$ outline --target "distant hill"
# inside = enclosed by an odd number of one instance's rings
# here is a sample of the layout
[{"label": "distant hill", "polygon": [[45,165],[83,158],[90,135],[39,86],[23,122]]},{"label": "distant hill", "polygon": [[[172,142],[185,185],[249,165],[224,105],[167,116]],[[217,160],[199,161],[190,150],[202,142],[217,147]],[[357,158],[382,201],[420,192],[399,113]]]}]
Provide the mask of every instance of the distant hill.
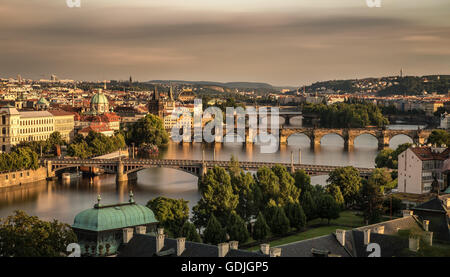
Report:
[{"label": "distant hill", "polygon": [[227,88],[231,88],[244,89],[244,88],[257,89],[263,88],[268,89],[273,89],[273,86],[269,84],[265,83],[251,82],[231,82],[223,83],[219,82],[203,81],[195,81],[173,80],[152,80],[147,82],[148,83],[153,83],[170,84],[168,83],[177,84],[199,85],[206,86],[218,86]]},{"label": "distant hill", "polygon": [[316,82],[305,88],[309,92],[319,92],[352,93],[358,93],[375,94],[380,96],[399,95],[420,95],[425,93],[430,94],[430,93],[447,94],[450,90],[450,75],[429,75],[425,76],[409,76],[401,77],[397,76],[374,78],[353,79],[343,80],[332,80]]}]

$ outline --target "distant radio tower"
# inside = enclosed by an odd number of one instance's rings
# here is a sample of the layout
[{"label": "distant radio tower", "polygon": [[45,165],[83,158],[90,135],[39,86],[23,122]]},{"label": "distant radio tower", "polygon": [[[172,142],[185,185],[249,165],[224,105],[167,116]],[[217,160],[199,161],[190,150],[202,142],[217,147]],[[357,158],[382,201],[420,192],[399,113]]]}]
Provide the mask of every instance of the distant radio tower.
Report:
[{"label": "distant radio tower", "polygon": [[403,76],[403,69],[401,67],[400,74],[400,78],[404,77]]}]

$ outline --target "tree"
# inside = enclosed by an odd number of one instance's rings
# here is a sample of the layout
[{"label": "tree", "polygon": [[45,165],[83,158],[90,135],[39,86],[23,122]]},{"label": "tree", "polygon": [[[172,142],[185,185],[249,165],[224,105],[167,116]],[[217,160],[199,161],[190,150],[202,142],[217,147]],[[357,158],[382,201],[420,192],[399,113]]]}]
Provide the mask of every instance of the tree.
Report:
[{"label": "tree", "polygon": [[181,229],[181,236],[186,238],[187,241],[197,242],[201,242],[201,240],[200,236],[197,231],[194,224],[188,221],[186,221],[183,225]]},{"label": "tree", "polygon": [[216,245],[225,241],[226,241],[226,233],[219,221],[218,221],[214,215],[211,215],[211,216],[205,229],[203,235],[204,237],[204,241],[207,243]]},{"label": "tree", "polygon": [[215,167],[211,170],[209,170],[202,180],[202,190],[201,188],[202,197],[199,201],[196,206],[193,207],[193,212],[194,216],[193,218],[194,224],[198,227],[204,227],[210,215],[214,215],[222,224],[226,224],[229,214],[236,209],[239,201],[238,195],[234,194],[229,174],[222,167]]},{"label": "tree", "polygon": [[137,147],[144,143],[149,144],[153,144],[159,147],[166,145],[169,141],[169,136],[167,132],[164,128],[163,122],[157,115],[147,114],[145,117],[140,119],[135,123],[131,126],[126,136],[127,144],[135,143]]},{"label": "tree", "polygon": [[256,220],[256,221],[254,225],[253,232],[253,239],[255,239],[257,241],[262,241],[267,238],[268,234],[269,236],[270,229],[265,220],[263,215],[260,211],[259,213]]},{"label": "tree", "polygon": [[395,187],[391,187],[391,186],[396,183],[392,183],[392,181],[391,174],[385,169],[381,169],[378,168],[374,169],[370,177],[369,178],[369,182],[371,182],[377,186],[380,187],[382,193],[384,193],[385,189],[387,190],[391,190]]},{"label": "tree", "polygon": [[301,197],[300,202],[304,211],[307,221],[313,220],[313,219],[317,218],[316,203],[313,198],[311,194],[312,193],[308,191],[304,193],[302,193]]},{"label": "tree", "polygon": [[293,178],[294,177],[296,187],[298,187],[300,191],[301,194],[312,190],[311,179],[309,175],[303,170],[296,170],[298,171],[295,171]]},{"label": "tree", "polygon": [[444,145],[449,146],[450,144],[450,133],[447,131],[437,129],[439,130],[433,130],[429,137],[428,138],[427,143],[435,144],[439,146]]},{"label": "tree", "polygon": [[256,191],[256,184],[251,173],[240,172],[237,176],[232,176],[231,181],[234,193],[238,196],[238,204],[235,210],[244,221],[249,222],[252,216],[256,213],[258,209],[258,205]]},{"label": "tree", "polygon": [[369,181],[364,181],[361,191],[361,202],[360,204],[364,219],[370,224],[376,223],[380,221],[383,210],[383,195],[381,187],[377,184],[375,178],[370,178]]},{"label": "tree", "polygon": [[280,165],[275,165],[272,170],[278,178],[279,182],[279,186],[280,194],[278,198],[278,203],[282,205],[286,205],[288,203],[292,203],[297,202],[300,195],[300,189],[295,186],[295,180],[285,167]]},{"label": "tree", "polygon": [[336,169],[330,173],[329,177],[326,181],[339,187],[345,202],[346,206],[353,204],[357,196],[361,186],[361,178],[359,174],[358,170],[351,166],[346,166],[348,167],[340,168]]},{"label": "tree", "polygon": [[291,227],[300,230],[306,225],[306,217],[302,207],[299,203],[288,203],[285,207],[285,213],[288,219]]},{"label": "tree", "polygon": [[189,212],[188,201],[181,199],[172,199],[164,197],[158,197],[154,199],[147,202],[147,207],[150,208],[154,213],[156,218],[164,228],[168,230],[173,237],[177,237],[181,235],[181,229],[184,224],[189,218]]},{"label": "tree", "polygon": [[246,225],[244,221],[236,212],[232,212],[230,215],[226,229],[229,236],[230,240],[235,240],[241,242],[239,243],[244,243],[248,240],[249,236],[249,234]]},{"label": "tree", "polygon": [[339,206],[331,195],[325,194],[319,199],[318,210],[318,214],[320,218],[328,220],[328,224],[330,224],[330,220],[339,218],[339,213],[340,211]]},{"label": "tree", "polygon": [[51,222],[43,221],[35,216],[28,216],[24,211],[15,211],[13,215],[9,216],[5,219],[0,220],[0,256],[5,257],[57,257],[64,256],[66,252],[66,248],[68,244],[77,242],[77,238],[69,225],[61,223],[56,220]]},{"label": "tree", "polygon": [[265,218],[269,219],[268,220],[268,224],[272,233],[278,235],[283,235],[287,233],[289,231],[290,225],[289,219],[287,217],[282,207],[276,205],[276,204],[272,199],[272,201],[268,203],[265,214]]},{"label": "tree", "polygon": [[344,208],[345,206],[345,202],[342,194],[340,189],[337,185],[333,184],[329,184],[326,188],[326,192],[332,196],[335,200],[337,204],[338,204],[340,208]]}]

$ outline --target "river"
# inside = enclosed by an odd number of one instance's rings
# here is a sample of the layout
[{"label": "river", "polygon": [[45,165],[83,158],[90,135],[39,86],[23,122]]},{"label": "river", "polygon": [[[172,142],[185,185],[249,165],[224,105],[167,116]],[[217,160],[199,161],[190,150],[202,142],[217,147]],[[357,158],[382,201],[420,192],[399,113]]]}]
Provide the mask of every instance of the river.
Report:
[{"label": "river", "polygon": [[[85,178],[67,183],[60,180],[56,181],[43,181],[30,185],[0,190],[0,217],[5,217],[18,209],[46,220],[56,219],[72,225],[75,214],[83,210],[93,207],[97,200],[97,194],[101,195],[101,202],[105,204],[127,201],[129,189],[133,190],[135,202],[146,205],[147,201],[158,196],[164,196],[174,198],[183,198],[189,201],[189,207],[192,208],[200,198],[197,188],[197,177],[174,169],[157,168],[143,170],[139,172],[137,181],[130,181],[128,185],[116,186],[114,175],[106,175],[94,177],[91,185],[90,178]],[[307,164],[330,165],[351,165],[361,167],[374,167],[374,160],[378,152],[376,139],[370,135],[361,135],[356,139],[354,148],[349,151],[344,150],[344,140],[337,135],[328,135],[323,138],[321,146],[311,150],[309,139],[303,135],[293,135],[288,140],[288,145],[282,146],[277,153],[269,154],[260,153],[258,145],[246,146],[239,144],[229,143],[221,145],[205,145],[205,151],[206,159],[212,159],[215,151],[216,159],[221,160],[229,160],[232,154],[240,160],[256,161],[289,162],[293,150],[296,164],[298,161],[298,150],[301,149],[301,162]],[[161,157],[171,159],[202,159],[202,144],[176,144],[170,143],[166,150],[162,151]],[[391,140],[390,147],[395,149],[399,144],[412,141],[408,136],[398,135]],[[315,176],[311,178],[313,184],[326,184],[327,176]],[[392,125],[388,128],[397,129],[417,129],[417,125]]]}]

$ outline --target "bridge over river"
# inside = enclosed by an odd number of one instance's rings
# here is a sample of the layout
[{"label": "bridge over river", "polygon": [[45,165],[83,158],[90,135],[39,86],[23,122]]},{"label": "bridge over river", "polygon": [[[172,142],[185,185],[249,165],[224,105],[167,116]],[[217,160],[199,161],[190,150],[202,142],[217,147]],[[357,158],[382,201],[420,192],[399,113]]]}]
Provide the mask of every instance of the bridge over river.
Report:
[{"label": "bridge over river", "polygon": [[[177,169],[199,177],[203,176],[208,170],[216,166],[227,168],[231,165],[229,161],[203,160],[156,159],[136,159],[126,158],[124,159],[43,159],[42,161],[45,165],[47,169],[47,177],[51,178],[56,176],[57,172],[64,169],[72,168],[81,166],[102,168],[107,172],[116,174],[118,182],[126,181],[137,177],[137,172],[146,168],[156,168],[160,167]],[[239,161],[239,166],[243,169],[249,171],[255,171],[264,166],[268,167],[272,167],[278,164],[286,167],[292,172],[301,168],[310,175],[324,175],[328,174],[332,171],[343,166],[309,165],[306,164],[294,163],[293,155],[291,155],[291,163],[256,162],[254,161]],[[368,177],[374,168],[357,168],[362,177]]]}]

